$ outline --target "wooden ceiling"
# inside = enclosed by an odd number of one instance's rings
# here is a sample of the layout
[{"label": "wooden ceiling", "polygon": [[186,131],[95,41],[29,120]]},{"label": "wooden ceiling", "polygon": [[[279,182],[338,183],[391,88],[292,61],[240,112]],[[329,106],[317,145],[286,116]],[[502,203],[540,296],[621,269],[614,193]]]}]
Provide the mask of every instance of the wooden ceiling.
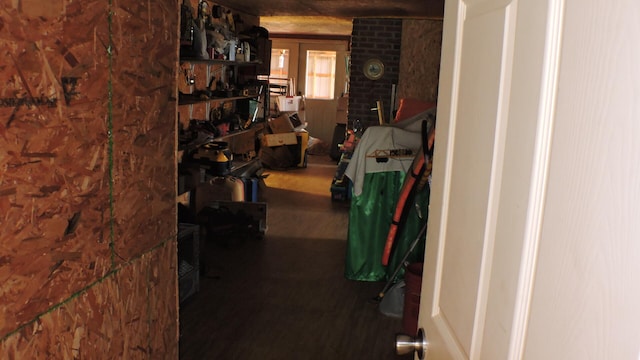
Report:
[{"label": "wooden ceiling", "polygon": [[439,19],[443,18],[444,0],[215,0],[216,3],[250,15],[260,16],[261,22],[271,33],[290,34],[350,34],[351,19],[360,17],[389,18],[426,18]]}]

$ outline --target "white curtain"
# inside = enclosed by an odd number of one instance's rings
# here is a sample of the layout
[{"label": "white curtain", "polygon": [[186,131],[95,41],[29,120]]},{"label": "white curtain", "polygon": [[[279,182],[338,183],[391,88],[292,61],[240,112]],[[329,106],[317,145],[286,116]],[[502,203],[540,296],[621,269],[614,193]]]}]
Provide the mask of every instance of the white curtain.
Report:
[{"label": "white curtain", "polygon": [[305,94],[307,98],[314,99],[333,99],[334,95],[336,63],[336,52],[332,51],[308,51],[307,56],[307,64],[306,85]]}]

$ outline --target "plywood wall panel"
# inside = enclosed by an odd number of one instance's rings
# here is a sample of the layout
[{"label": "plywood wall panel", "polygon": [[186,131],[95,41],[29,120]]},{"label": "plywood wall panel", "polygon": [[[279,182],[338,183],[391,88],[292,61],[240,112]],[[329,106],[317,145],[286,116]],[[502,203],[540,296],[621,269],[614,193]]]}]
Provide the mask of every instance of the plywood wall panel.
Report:
[{"label": "plywood wall panel", "polygon": [[403,20],[400,66],[397,94],[398,99],[403,98],[413,98],[433,102],[437,101],[437,94],[442,36],[442,20],[410,19]]},{"label": "plywood wall panel", "polygon": [[[122,0],[118,2],[54,0],[46,4],[33,0],[0,0],[0,132],[0,281],[0,358],[16,359],[55,358],[177,358],[177,345],[175,163],[175,100],[175,67],[177,59],[177,37],[178,3],[172,0],[149,2]],[[113,134],[113,158],[110,154],[109,134]],[[115,225],[115,236],[111,236],[111,223]],[[109,120],[113,120],[113,131],[109,132]],[[109,186],[113,174],[114,190]],[[160,349],[151,357],[152,349]]]},{"label": "plywood wall panel", "polygon": [[168,100],[176,95],[175,75],[177,60],[178,3],[174,1],[140,2],[125,1],[117,3],[112,18],[113,44],[113,122],[116,235],[115,248],[117,261],[126,261],[141,254],[176,233],[175,147],[176,143],[175,119],[176,115],[175,103]]},{"label": "plywood wall panel", "polygon": [[174,238],[155,251],[149,259],[148,272],[148,302],[150,310],[149,315],[149,327],[152,335],[149,340],[149,352],[152,358],[178,359],[178,318],[177,259],[177,244]]},{"label": "plywood wall panel", "polygon": [[[36,6],[35,2],[4,2],[0,20],[0,79],[4,85],[0,90],[0,197],[0,261],[0,334],[4,334],[32,319],[52,306],[104,276],[111,268],[108,232],[108,189],[106,185],[106,161],[105,132],[107,64],[97,53],[104,52],[98,34],[107,34],[107,22],[97,20],[96,14],[107,9],[98,2],[87,2],[91,7],[73,14],[47,13],[58,7],[57,3],[37,9],[38,17],[31,11],[19,11],[25,7]],[[66,46],[65,28],[91,23],[91,28],[84,29],[73,46]]]},{"label": "plywood wall panel", "polygon": [[[175,281],[173,286],[167,286],[175,276],[175,241],[170,241],[152,252],[123,267],[104,281],[79,294],[57,308],[29,323],[7,339],[0,343],[0,353],[3,359],[91,359],[95,358],[110,359],[177,359],[177,334],[176,294]],[[150,279],[143,282],[137,281],[138,278]],[[158,304],[167,306],[157,308]]]}]

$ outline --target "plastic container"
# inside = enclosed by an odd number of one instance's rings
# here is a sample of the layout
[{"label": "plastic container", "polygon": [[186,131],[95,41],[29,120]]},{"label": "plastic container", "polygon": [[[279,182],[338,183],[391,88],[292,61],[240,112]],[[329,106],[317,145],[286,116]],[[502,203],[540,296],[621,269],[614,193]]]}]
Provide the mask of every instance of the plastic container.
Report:
[{"label": "plastic container", "polygon": [[278,107],[280,111],[288,112],[291,111],[299,111],[303,109],[302,102],[302,96],[278,96]]}]

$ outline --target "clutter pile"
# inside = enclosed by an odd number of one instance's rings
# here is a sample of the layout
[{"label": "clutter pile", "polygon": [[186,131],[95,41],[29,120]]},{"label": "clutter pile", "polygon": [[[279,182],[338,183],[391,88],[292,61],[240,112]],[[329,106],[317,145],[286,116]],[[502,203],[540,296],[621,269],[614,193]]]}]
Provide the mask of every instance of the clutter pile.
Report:
[{"label": "clutter pile", "polygon": [[303,168],[307,166],[307,150],[309,142],[309,134],[305,129],[307,124],[304,120],[304,111],[303,98],[300,96],[278,96],[278,107],[280,111],[280,115],[272,118],[267,121],[268,133],[263,136],[259,156],[264,166],[271,169]]}]

